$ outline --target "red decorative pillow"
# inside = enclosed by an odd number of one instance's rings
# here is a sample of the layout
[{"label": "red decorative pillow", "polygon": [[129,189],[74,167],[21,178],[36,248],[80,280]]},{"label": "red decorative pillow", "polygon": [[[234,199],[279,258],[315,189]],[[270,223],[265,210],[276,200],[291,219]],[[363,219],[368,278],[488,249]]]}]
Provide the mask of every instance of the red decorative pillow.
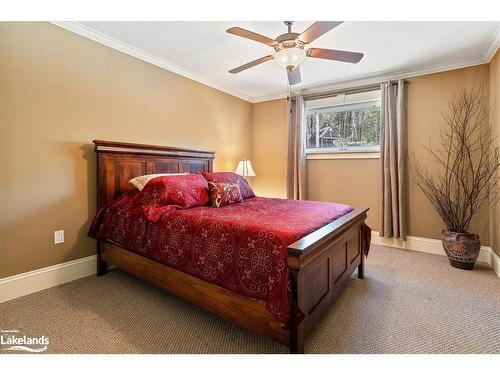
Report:
[{"label": "red decorative pillow", "polygon": [[231,204],[242,202],[243,200],[242,196],[240,191],[239,184],[235,183],[213,182],[209,182],[210,200],[210,205],[213,207],[220,207],[225,206]]},{"label": "red decorative pillow", "polygon": [[149,181],[140,192],[137,197],[142,205],[155,205],[159,206],[170,205],[176,205],[182,208],[207,205],[209,201],[208,190],[208,184],[201,174],[195,174],[191,175],[182,175],[158,177]]},{"label": "red decorative pillow", "polygon": [[214,172],[210,173],[202,173],[203,177],[209,182],[237,183],[239,186],[242,198],[245,199],[255,197],[255,195],[252,189],[245,178],[238,174],[231,172]]}]

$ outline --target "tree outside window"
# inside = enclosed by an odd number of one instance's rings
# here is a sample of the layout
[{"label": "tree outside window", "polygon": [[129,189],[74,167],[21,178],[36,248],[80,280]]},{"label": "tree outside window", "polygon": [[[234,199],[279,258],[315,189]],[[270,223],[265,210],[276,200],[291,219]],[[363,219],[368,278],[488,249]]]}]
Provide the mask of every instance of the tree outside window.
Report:
[{"label": "tree outside window", "polygon": [[311,109],[306,111],[305,126],[306,134],[306,148],[310,150],[315,150],[328,149],[332,151],[336,151],[355,150],[359,151],[368,150],[378,150],[380,145],[380,100],[372,100],[363,102],[343,104],[330,107]]}]

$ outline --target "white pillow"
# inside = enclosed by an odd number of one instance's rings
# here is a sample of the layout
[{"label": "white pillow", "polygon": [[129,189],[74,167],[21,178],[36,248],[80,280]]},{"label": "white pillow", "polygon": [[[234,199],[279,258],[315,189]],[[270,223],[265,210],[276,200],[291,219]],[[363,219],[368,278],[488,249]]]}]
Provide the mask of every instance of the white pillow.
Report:
[{"label": "white pillow", "polygon": [[166,176],[184,175],[188,175],[190,173],[169,173],[165,174],[149,174],[136,177],[128,181],[130,183],[136,187],[139,191],[143,189],[146,184],[151,180],[157,177]]}]

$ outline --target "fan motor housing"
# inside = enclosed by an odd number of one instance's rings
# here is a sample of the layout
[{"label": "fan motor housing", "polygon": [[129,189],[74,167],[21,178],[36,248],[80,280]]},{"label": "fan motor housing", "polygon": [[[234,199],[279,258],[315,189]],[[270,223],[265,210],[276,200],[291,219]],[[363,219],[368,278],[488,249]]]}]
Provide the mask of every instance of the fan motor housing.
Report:
[{"label": "fan motor housing", "polygon": [[297,38],[301,35],[298,33],[286,33],[281,35],[280,35],[275,39],[277,43],[278,42],[274,48],[276,52],[286,48],[292,48],[294,47],[304,49],[304,44]]}]

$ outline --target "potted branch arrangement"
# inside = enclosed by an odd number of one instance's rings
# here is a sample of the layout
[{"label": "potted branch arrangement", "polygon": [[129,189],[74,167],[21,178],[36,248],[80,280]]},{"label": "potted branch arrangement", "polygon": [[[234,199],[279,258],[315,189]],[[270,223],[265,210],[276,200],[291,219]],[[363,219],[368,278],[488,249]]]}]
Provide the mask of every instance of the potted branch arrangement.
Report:
[{"label": "potted branch arrangement", "polygon": [[495,144],[495,140],[488,119],[488,109],[484,101],[484,86],[463,91],[450,101],[448,111],[442,114],[445,124],[440,130],[440,137],[436,148],[431,143],[421,146],[436,164],[436,169],[432,172],[413,157],[410,160],[411,178],[423,192],[444,222],[447,228],[442,230],[442,244],[452,266],[457,268],[471,270],[477,258],[481,247],[479,236],[469,232],[471,222],[481,210],[493,206],[500,197],[498,169],[500,165],[499,149]]}]

